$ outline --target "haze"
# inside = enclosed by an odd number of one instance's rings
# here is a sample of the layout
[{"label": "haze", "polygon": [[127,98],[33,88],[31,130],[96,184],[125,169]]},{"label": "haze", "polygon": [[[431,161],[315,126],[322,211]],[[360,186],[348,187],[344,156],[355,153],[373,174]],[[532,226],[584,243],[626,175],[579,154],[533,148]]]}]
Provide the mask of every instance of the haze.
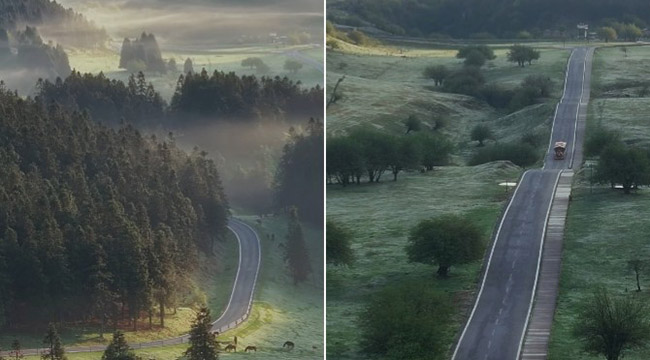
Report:
[{"label": "haze", "polygon": [[193,0],[181,2],[168,0],[109,0],[103,1],[59,0],[64,7],[71,7],[80,12],[99,26],[105,28],[111,36],[116,38],[133,37],[144,31],[153,32],[163,47],[172,48],[200,47],[204,50],[225,43],[231,43],[245,36],[263,36],[273,33],[310,32],[314,42],[322,42],[323,4],[321,0],[251,0],[245,1],[223,0]]}]

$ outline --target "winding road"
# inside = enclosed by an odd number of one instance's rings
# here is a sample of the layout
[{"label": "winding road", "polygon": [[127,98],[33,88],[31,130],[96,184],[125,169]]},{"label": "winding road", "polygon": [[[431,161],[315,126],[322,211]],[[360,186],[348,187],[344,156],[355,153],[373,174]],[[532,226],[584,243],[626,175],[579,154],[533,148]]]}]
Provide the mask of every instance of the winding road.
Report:
[{"label": "winding road", "polygon": [[[476,301],[452,356],[452,360],[515,360],[519,358],[536,291],[544,241],[551,205],[562,170],[571,169],[575,163],[580,164],[582,157],[582,132],[577,120],[586,113],[589,88],[589,76],[587,64],[591,59],[593,49],[581,47],[573,49],[568,62],[563,96],[556,108],[550,142],[543,168],[525,172],[503,216],[490,252]],[[552,146],[557,141],[567,141],[567,152],[564,160],[554,160]]]},{"label": "winding road", "polygon": [[[221,333],[236,327],[247,319],[250,313],[261,262],[261,247],[259,238],[254,229],[242,221],[234,218],[229,218],[228,228],[235,234],[239,244],[239,263],[237,273],[230,298],[226,309],[212,325],[212,331]],[[134,349],[140,349],[187,343],[189,338],[187,334],[178,337],[142,343],[128,344]],[[65,348],[67,353],[91,352],[100,352],[105,350],[106,345],[94,345],[90,346],[74,346]],[[36,349],[22,349],[22,355],[39,355],[47,349],[40,348]],[[9,352],[4,352],[0,355],[10,356]]]}]

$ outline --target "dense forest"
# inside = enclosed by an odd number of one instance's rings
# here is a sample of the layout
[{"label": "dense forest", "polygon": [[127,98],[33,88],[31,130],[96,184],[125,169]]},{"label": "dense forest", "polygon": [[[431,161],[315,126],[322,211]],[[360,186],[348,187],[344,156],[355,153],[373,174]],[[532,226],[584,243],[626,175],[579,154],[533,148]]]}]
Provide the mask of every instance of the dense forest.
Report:
[{"label": "dense forest", "polygon": [[37,26],[46,32],[48,37],[69,46],[101,46],[108,38],[106,31],[97,27],[83,16],[71,9],[67,9],[55,1],[49,0],[0,0],[0,28],[10,31],[14,31],[25,25]]},{"label": "dense forest", "polygon": [[394,34],[416,36],[442,36],[447,35],[458,38],[495,36],[513,38],[521,31],[525,30],[535,35],[542,35],[545,30],[555,30],[574,37],[576,24],[580,22],[589,23],[594,28],[613,22],[632,23],[643,29],[650,20],[650,2],[643,0],[511,0],[412,0],[406,1],[384,0],[344,0],[328,3],[328,18],[336,23],[358,26],[369,24]]},{"label": "dense forest", "polygon": [[0,327],[23,327],[35,322],[48,323],[44,319],[60,322],[93,322],[104,325],[129,324],[136,328],[136,318],[157,317],[164,323],[165,308],[177,306],[178,296],[188,282],[187,277],[196,265],[199,251],[209,252],[215,241],[225,233],[229,209],[215,164],[199,152],[188,155],[178,149],[172,136],[164,140],[143,136],[130,125],[114,130],[92,121],[84,114],[69,111],[55,104],[45,106],[38,101],[20,98],[10,91],[0,88]]},{"label": "dense forest", "polygon": [[199,73],[189,73],[180,77],[169,108],[142,73],[132,75],[126,85],[123,81],[109,79],[101,73],[96,75],[74,72],[66,79],[53,82],[46,80],[39,81],[37,97],[45,104],[55,102],[74,110],[88,111],[92,118],[112,126],[118,125],[122,119],[138,127],[164,125],[177,129],[194,125],[202,125],[218,122],[250,122],[264,118],[290,119],[295,118],[302,119],[322,114],[323,91],[319,86],[309,89],[304,88],[298,83],[285,78],[258,77],[215,71],[210,77],[205,70]]}]

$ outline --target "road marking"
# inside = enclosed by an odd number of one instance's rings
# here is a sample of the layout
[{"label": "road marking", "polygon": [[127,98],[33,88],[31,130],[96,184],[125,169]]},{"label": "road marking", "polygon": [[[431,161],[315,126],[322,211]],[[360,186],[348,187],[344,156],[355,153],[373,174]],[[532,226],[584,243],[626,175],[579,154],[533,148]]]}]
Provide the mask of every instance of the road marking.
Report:
[{"label": "road marking", "polygon": [[506,218],[517,193],[520,188],[520,184],[523,183],[525,177],[529,174],[530,170],[526,170],[522,176],[514,192],[504,213],[495,237],[485,270],[481,286],[469,318],[465,325],[457,344],[451,359],[454,360],[456,357],[459,349],[470,323],[471,323],[481,297],[490,268],[490,266],[496,245],[498,242],[499,236],[504,222]]},{"label": "road marking", "polygon": [[557,175],[552,195],[550,199],[544,224],[539,251],[538,258],[536,274],[531,296],[529,307],[524,326],[521,335],[519,347],[517,353],[517,358],[519,358],[521,353],[526,332],[530,318],[534,301],[537,284],[539,279],[542,257],[545,240],[546,230],[548,224],[550,212],[560,178],[563,171],[564,170],[560,170]]}]

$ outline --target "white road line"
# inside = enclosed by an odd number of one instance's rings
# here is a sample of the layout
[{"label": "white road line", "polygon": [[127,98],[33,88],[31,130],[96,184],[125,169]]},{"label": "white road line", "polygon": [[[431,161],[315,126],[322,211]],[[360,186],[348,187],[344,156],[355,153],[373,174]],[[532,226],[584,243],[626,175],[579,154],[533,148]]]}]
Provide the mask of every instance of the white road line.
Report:
[{"label": "white road line", "polygon": [[551,209],[556,192],[560,177],[564,170],[558,172],[556,180],[554,186],[552,195],[550,199],[544,224],[539,251],[538,258],[536,274],[534,284],[532,290],[531,299],[529,305],[528,313],[526,319],[521,335],[519,347],[517,353],[517,358],[521,357],[521,351],[523,346],[525,335],[527,329],[531,314],[540,273],[541,264],[542,260],[543,248],[544,248],[546,231]]},{"label": "white road line", "polygon": [[516,188],[504,213],[497,231],[488,260],[482,282],[471,313],[458,341],[456,347],[452,356],[452,360],[455,360],[456,357],[461,344],[468,328],[471,323],[481,297],[490,268],[490,266],[496,245],[497,245],[499,237],[502,227],[517,193],[521,186],[520,186],[527,174],[529,174],[530,170],[527,170],[523,175]]}]

